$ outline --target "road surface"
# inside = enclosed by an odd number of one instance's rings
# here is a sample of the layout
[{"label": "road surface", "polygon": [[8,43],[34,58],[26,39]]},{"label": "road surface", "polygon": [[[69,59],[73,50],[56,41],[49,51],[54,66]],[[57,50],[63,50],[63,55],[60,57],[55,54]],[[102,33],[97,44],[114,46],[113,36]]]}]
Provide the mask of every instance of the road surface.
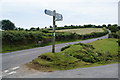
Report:
[{"label": "road surface", "polygon": [[29,72],[21,70],[22,71],[18,70],[17,72],[19,73],[11,75],[10,75],[5,78],[118,78],[118,64],[111,64],[107,65],[94,67],[83,68],[79,68],[71,70],[56,71],[52,72],[45,72],[33,71]]}]

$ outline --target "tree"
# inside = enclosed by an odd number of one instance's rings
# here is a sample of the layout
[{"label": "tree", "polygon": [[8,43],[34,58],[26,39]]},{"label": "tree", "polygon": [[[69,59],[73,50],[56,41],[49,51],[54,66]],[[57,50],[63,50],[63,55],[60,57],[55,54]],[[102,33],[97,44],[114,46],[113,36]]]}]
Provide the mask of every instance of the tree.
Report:
[{"label": "tree", "polygon": [[87,25],[84,25],[84,28],[92,28],[94,26],[90,24]]},{"label": "tree", "polygon": [[49,27],[52,28],[52,26]]},{"label": "tree", "polygon": [[17,30],[24,30],[24,28],[19,28],[21,27],[17,28]]},{"label": "tree", "polygon": [[97,28],[102,28],[102,26],[100,25],[98,25]]},{"label": "tree", "polygon": [[105,23],[104,25],[103,23],[102,27],[106,27]]},{"label": "tree", "polygon": [[67,27],[67,25],[64,25],[64,27]]},{"label": "tree", "polygon": [[18,30],[18,28],[13,29],[16,30]]},{"label": "tree", "polygon": [[30,31],[35,31],[36,30],[33,26],[32,28],[31,26]]},{"label": "tree", "polygon": [[109,30],[111,30],[111,32],[115,32],[119,30],[117,26],[111,26],[110,25]]},{"label": "tree", "polygon": [[117,27],[119,26],[116,24],[111,25]]},{"label": "tree", "polygon": [[116,32],[117,35],[120,40],[120,30]]},{"label": "tree", "polygon": [[13,24],[10,20],[2,20],[1,22],[0,20],[1,25],[1,29],[4,30],[14,30],[15,28],[14,22]]},{"label": "tree", "polygon": [[27,29],[25,29],[25,31],[30,31]]},{"label": "tree", "polygon": [[37,29],[36,27],[36,30],[40,30],[39,26]]},{"label": "tree", "polygon": [[112,24],[108,24],[108,27],[112,26],[110,25]]}]

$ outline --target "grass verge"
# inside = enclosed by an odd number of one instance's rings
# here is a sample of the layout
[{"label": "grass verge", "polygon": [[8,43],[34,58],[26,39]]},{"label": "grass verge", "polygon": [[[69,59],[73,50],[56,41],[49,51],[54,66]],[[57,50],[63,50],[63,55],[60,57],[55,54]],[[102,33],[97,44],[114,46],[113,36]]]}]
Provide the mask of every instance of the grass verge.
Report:
[{"label": "grass verge", "polygon": [[[116,39],[107,39],[103,40],[98,40],[92,43],[88,44],[78,43],[79,44],[69,45],[69,47],[63,48],[61,52],[57,53],[46,53],[39,56],[35,59],[30,62],[31,63],[25,64],[29,67],[37,70],[43,71],[47,71],[50,72],[48,71],[62,70],[66,70],[78,68],[89,67],[98,66],[107,64],[116,63],[118,62],[118,57],[119,55],[117,51],[118,46],[116,42],[118,40]],[[99,47],[95,46],[96,45],[99,43],[100,44],[105,43]],[[107,49],[103,49],[106,45],[107,47]],[[114,46],[114,48],[110,48],[112,47],[110,46]],[[108,52],[109,50],[111,51],[109,52]],[[111,50],[109,49],[113,49]]]}]

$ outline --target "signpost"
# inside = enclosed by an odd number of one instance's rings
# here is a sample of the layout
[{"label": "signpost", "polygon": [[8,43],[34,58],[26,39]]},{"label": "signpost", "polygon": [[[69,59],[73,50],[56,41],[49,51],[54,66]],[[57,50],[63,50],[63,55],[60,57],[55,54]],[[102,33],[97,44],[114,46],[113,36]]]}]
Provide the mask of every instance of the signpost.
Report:
[{"label": "signpost", "polygon": [[62,15],[57,13],[56,14],[56,19],[54,20],[58,21],[62,21],[63,19]]},{"label": "signpost", "polygon": [[45,11],[45,15],[46,14],[50,16],[53,16],[53,34],[52,47],[52,53],[55,53],[55,22],[58,21],[62,21],[63,20],[63,16],[61,14],[57,13],[56,12],[55,10],[53,11],[45,9],[44,13]]}]

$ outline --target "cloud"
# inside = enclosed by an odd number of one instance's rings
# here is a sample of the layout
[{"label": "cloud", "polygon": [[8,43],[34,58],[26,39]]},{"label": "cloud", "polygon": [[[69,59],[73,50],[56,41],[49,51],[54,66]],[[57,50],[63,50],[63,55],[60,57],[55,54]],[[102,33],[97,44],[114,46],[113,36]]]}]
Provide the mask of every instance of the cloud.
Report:
[{"label": "cloud", "polygon": [[44,14],[44,9],[56,10],[57,12],[62,14],[64,18],[65,19],[61,22],[57,22],[57,24],[63,26],[61,25],[70,24],[76,24],[93,23],[99,24],[108,23],[116,23],[119,21],[117,20],[118,14],[118,5],[117,5],[119,0],[2,0],[2,19],[6,19],[6,18],[11,20],[16,23],[17,26],[40,26],[42,27],[52,25],[52,17],[50,17]]}]

